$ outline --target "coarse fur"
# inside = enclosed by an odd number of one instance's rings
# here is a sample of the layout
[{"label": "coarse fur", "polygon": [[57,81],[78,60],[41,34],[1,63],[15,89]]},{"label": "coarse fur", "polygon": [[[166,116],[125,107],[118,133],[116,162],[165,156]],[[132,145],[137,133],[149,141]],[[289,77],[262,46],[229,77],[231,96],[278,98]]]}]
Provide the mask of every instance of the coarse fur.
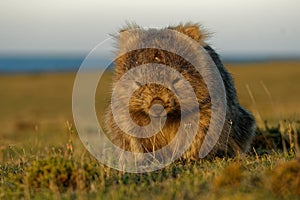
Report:
[{"label": "coarse fur", "polygon": [[[142,48],[144,43],[158,45],[161,43],[165,43],[178,51],[187,52],[192,55],[198,53],[196,49],[184,39],[178,38],[168,38],[164,33],[165,30],[174,30],[185,35],[194,40],[205,49],[206,53],[202,55],[203,59],[203,64],[209,65],[204,56],[210,56],[217,67],[222,79],[225,88],[227,104],[226,113],[226,119],[220,136],[216,144],[207,157],[224,156],[233,156],[237,154],[248,150],[254,135],[255,121],[252,115],[239,104],[232,78],[223,65],[218,55],[205,41],[208,34],[197,24],[188,23],[176,26],[172,26],[162,29],[143,29],[135,25],[126,26],[121,32],[131,31],[138,29],[138,31],[129,32],[118,38],[118,53],[115,62],[115,72],[113,84],[117,83],[125,73],[134,68],[147,63],[154,63],[168,66],[178,71],[191,85],[196,95],[201,113],[200,116],[197,133],[189,149],[181,156],[186,159],[199,160],[199,152],[207,131],[209,127],[212,114],[211,108],[212,104],[207,85],[202,77],[192,64],[177,54],[162,49],[152,48]],[[176,96],[171,90],[159,84],[150,83],[144,84],[135,81],[127,85],[124,90],[115,91],[119,97],[118,104],[119,109],[127,109],[124,105],[129,104],[129,111],[131,119],[139,126],[145,126],[150,123],[151,107],[158,104],[164,107],[167,118],[162,130],[149,138],[137,138],[122,131],[114,119],[111,107],[108,108],[108,113],[106,117],[106,122],[108,134],[114,144],[127,151],[138,152],[153,152],[166,146],[175,137],[180,123],[182,112],[180,104]],[[134,91],[129,102],[124,102],[126,94],[126,87],[134,87]],[[182,81],[175,79],[171,81],[171,86],[184,88],[185,86]],[[161,76],[160,71],[153,72],[157,76]],[[158,34],[163,35],[160,39],[155,38]],[[188,104],[189,98],[185,98]],[[156,114],[159,116],[160,110]]]}]

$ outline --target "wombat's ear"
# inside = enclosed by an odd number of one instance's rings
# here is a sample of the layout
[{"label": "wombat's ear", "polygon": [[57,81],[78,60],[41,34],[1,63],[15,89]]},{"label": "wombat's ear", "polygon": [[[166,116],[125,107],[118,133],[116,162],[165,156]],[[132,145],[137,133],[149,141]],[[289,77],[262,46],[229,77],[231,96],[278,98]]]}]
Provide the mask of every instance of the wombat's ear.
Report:
[{"label": "wombat's ear", "polygon": [[131,34],[130,30],[128,30],[122,29],[124,30],[120,30],[118,41],[119,45],[119,50],[126,50],[126,46],[127,46],[129,41],[132,37],[132,32]]},{"label": "wombat's ear", "polygon": [[177,26],[173,27],[169,27],[169,28],[177,31],[186,35],[195,40],[201,44],[205,44],[205,39],[206,39],[208,35],[206,31],[200,27],[201,26],[197,24],[193,24],[187,23],[189,24],[181,24]]},{"label": "wombat's ear", "polygon": [[192,38],[196,40],[199,40],[200,34],[199,28],[196,26],[187,26],[184,30],[185,34]]},{"label": "wombat's ear", "polygon": [[121,52],[124,51],[125,51],[132,46],[136,45],[136,41],[138,38],[139,34],[138,30],[142,29],[136,24],[134,23],[129,23],[127,22],[126,26],[124,26],[119,30],[119,34],[118,37],[116,37],[118,44],[118,48]]}]

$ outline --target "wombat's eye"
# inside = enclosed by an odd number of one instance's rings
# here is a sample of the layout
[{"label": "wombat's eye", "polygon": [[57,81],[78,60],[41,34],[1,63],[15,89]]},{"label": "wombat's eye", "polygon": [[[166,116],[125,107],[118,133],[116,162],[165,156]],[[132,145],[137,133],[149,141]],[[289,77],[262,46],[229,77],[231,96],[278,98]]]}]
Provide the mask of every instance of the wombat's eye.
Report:
[{"label": "wombat's eye", "polygon": [[180,80],[180,78],[177,78],[173,80],[172,83],[173,85],[177,84]]},{"label": "wombat's eye", "polygon": [[159,61],[161,60],[157,57],[153,58],[158,61]]},{"label": "wombat's eye", "polygon": [[133,82],[139,87],[141,87],[143,84],[141,82],[137,81]]}]

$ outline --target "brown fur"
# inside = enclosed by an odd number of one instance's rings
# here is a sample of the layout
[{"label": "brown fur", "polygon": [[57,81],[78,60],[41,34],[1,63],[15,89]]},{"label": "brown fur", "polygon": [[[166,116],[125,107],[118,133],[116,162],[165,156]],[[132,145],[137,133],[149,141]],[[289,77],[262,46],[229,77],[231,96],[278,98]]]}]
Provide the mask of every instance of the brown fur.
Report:
[{"label": "brown fur", "polygon": [[[181,108],[178,100],[171,90],[157,84],[151,84],[141,85],[137,82],[131,87],[138,87],[130,98],[129,107],[129,112],[133,121],[140,126],[144,126],[150,123],[149,112],[154,103],[160,104],[164,107],[167,114],[167,119],[162,131],[149,138],[137,138],[127,134],[122,131],[115,122],[110,107],[107,116],[107,128],[112,141],[124,150],[136,152],[152,152],[165,146],[173,139],[177,132],[181,118]],[[195,40],[205,49],[216,65],[222,77],[225,86],[227,101],[227,107],[226,120],[220,137],[217,143],[209,155],[210,157],[217,156],[233,156],[239,152],[243,152],[248,149],[254,134],[255,121],[250,113],[240,106],[237,99],[233,81],[229,73],[225,69],[218,56],[212,48],[205,43],[207,33],[199,28],[198,24],[182,24],[172,27],[167,27],[167,29],[175,30],[186,35]],[[189,149],[185,153],[183,157],[185,158],[197,160],[199,156],[199,151],[209,126],[211,117],[211,101],[207,87],[202,77],[196,69],[187,61],[178,55],[163,50],[155,49],[139,49],[127,53],[115,59],[116,68],[115,71],[114,84],[129,70],[140,65],[148,63],[156,63],[165,65],[175,69],[183,75],[185,79],[189,81],[195,92],[199,105],[201,111],[197,134]],[[149,38],[137,37],[131,37],[129,34],[124,43],[122,39],[119,40],[119,46],[120,52],[126,49],[127,46],[148,42]],[[184,41],[169,41],[176,44],[180,48],[190,48]],[[127,102],[122,102],[122,95],[126,95],[126,91],[117,91],[120,96],[120,105]],[[183,83],[179,80],[173,80],[172,84],[184,87]],[[136,26],[132,27],[129,26],[123,30],[130,30],[134,28],[140,28]],[[142,33],[147,33],[148,30],[141,29]],[[195,51],[191,48],[190,51]]]}]

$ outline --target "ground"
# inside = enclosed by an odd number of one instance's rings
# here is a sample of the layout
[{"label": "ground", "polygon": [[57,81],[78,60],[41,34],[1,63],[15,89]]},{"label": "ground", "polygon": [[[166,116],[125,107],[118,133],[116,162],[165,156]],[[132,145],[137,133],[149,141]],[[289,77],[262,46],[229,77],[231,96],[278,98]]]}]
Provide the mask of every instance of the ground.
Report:
[{"label": "ground", "polygon": [[[261,62],[263,63],[231,64],[226,65],[234,78],[240,102],[254,114],[258,124],[257,135],[249,153],[232,158],[217,158],[213,160],[202,160],[198,162],[192,162],[178,161],[161,170],[149,173],[139,174],[122,173],[104,166],[99,163],[85,150],[78,137],[72,118],[72,88],[75,77],[75,73],[46,74],[0,75],[0,122],[1,126],[0,135],[0,199],[102,199],[284,199],[300,199],[300,160],[299,156],[300,104],[300,62]],[[111,74],[107,73],[100,82],[96,96],[96,106],[98,117],[102,120],[102,112],[106,107],[109,97]]]}]

